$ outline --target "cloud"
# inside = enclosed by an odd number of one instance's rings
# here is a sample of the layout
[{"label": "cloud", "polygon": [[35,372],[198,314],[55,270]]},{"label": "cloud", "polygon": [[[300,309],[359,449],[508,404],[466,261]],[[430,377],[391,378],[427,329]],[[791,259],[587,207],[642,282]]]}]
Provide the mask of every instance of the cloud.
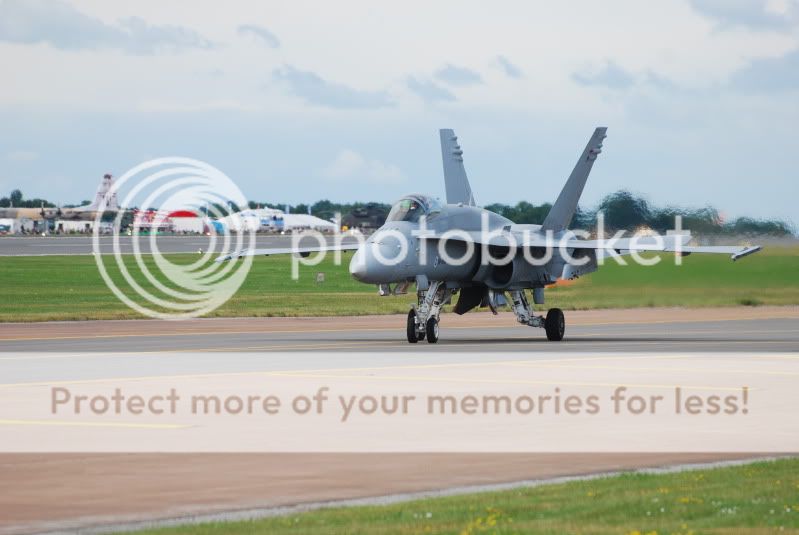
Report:
[{"label": "cloud", "polygon": [[386,91],[364,91],[333,82],[326,81],[315,73],[297,69],[290,65],[286,65],[273,71],[273,80],[287,84],[293,94],[310,103],[333,108],[349,109],[358,108],[378,108],[394,106],[394,103]]},{"label": "cloud", "polygon": [[499,54],[495,59],[496,64],[503,70],[504,74],[511,78],[518,79],[523,76],[522,72],[517,66],[512,63],[505,57]]},{"label": "cloud", "polygon": [[349,149],[345,149],[340,151],[334,160],[323,169],[322,173],[325,178],[339,181],[392,184],[402,182],[406,179],[397,166],[374,159],[367,159],[357,152]]},{"label": "cloud", "polygon": [[16,151],[12,151],[5,154],[5,159],[9,161],[20,162],[25,162],[37,160],[39,156],[37,152],[25,150],[18,150]]},{"label": "cloud", "polygon": [[613,89],[625,89],[631,87],[634,83],[633,77],[626,71],[611,61],[608,61],[602,69],[592,74],[574,73],[571,77],[578,83],[585,86],[604,86]]},{"label": "cloud", "polygon": [[705,17],[715,20],[722,26],[740,26],[758,29],[788,30],[799,22],[799,4],[794,0],[689,0],[693,8]]},{"label": "cloud", "polygon": [[265,27],[251,24],[247,24],[238,26],[238,35],[245,35],[249,34],[254,36],[260,40],[270,48],[280,48],[280,42],[276,35]]},{"label": "cloud", "polygon": [[457,100],[454,94],[447,89],[440,86],[429,80],[420,80],[414,77],[407,78],[407,85],[410,90],[427,102],[453,102]]},{"label": "cloud", "polygon": [[446,64],[445,66],[437,70],[434,75],[437,79],[454,86],[466,86],[475,85],[483,83],[482,77],[476,72],[467,68],[457,66],[450,64]]},{"label": "cloud", "polygon": [[65,50],[98,49],[104,48],[119,49],[132,54],[147,55],[166,50],[178,50],[188,48],[211,48],[213,44],[191,29],[170,25],[158,26],[150,25],[139,17],[121,19],[116,26],[109,25],[98,19],[89,16],[59,0],[3,0],[0,4],[0,41],[24,44],[46,43],[55,48]]},{"label": "cloud", "polygon": [[776,58],[766,58],[755,60],[748,66],[734,74],[731,80],[732,86],[746,92],[794,91],[799,90],[799,48],[782,57]]}]

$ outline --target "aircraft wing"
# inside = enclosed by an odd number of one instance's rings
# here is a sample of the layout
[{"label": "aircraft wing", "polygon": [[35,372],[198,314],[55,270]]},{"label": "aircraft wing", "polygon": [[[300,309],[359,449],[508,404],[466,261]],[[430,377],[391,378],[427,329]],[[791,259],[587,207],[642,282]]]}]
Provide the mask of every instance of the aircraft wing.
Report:
[{"label": "aircraft wing", "polygon": [[285,254],[298,254],[301,256],[307,256],[314,253],[324,252],[347,251],[353,251],[359,248],[359,243],[349,243],[327,246],[308,246],[298,247],[251,249],[246,249],[223,255],[217,258],[215,262],[223,262],[238,258],[249,256],[265,256]]},{"label": "aircraft wing", "polygon": [[676,240],[669,240],[670,236],[665,236],[662,244],[650,243],[639,239],[637,244],[631,239],[607,240],[603,243],[595,240],[570,240],[566,241],[566,247],[576,249],[613,250],[621,253],[638,252],[678,252],[683,255],[687,255],[695,253],[704,254],[728,254],[734,261],[762,250],[762,246],[695,246],[685,245]]},{"label": "aircraft wing", "polygon": [[590,249],[599,251],[614,252],[618,254],[628,254],[633,251],[640,252],[678,252],[684,255],[695,253],[722,254],[728,254],[734,261],[762,250],[761,246],[691,246],[685,244],[691,237],[683,235],[673,235],[654,237],[650,237],[596,240],[583,240],[575,238],[568,238],[564,240],[555,239],[550,242],[543,236],[536,234],[531,235],[515,231],[504,231],[500,233],[490,233],[487,240],[479,230],[469,232],[462,232],[450,239],[469,241],[475,244],[506,247],[510,244],[514,244],[518,247],[545,248],[549,246],[556,248],[563,246],[568,249]]}]

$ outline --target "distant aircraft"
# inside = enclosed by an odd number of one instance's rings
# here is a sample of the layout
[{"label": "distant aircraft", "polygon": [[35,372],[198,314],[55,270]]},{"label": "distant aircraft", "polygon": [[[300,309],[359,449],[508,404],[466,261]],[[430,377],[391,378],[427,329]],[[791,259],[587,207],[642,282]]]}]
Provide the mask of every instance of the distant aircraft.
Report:
[{"label": "distant aircraft", "polygon": [[[490,307],[495,314],[497,304],[509,303],[520,324],[545,329],[548,340],[561,341],[565,332],[565,317],[559,308],[551,308],[545,316],[535,314],[525,291],[531,290],[534,304],[544,304],[544,288],[562,279],[573,279],[599,269],[597,259],[646,251],[673,252],[682,255],[697,253],[729,254],[735,260],[759,251],[760,247],[687,246],[690,235],[675,235],[609,240],[584,240],[568,229],[591,169],[601,151],[607,128],[601,127],[595,130],[561,192],[542,225],[516,224],[504,217],[477,206],[463,163],[463,154],[453,130],[440,129],[440,135],[447,203],[443,204],[431,196],[414,194],[403,197],[392,208],[384,225],[361,244],[273,249],[249,249],[220,257],[220,261],[245,256],[297,253],[306,256],[311,253],[341,250],[356,250],[350,264],[350,273],[357,281],[376,284],[381,295],[403,295],[413,282],[417,290],[417,302],[408,313],[406,331],[408,343],[424,340],[434,344],[439,338],[439,317],[441,309],[455,294],[459,296],[453,312],[463,314],[480,305]],[[556,249],[562,254],[546,254]]]}]

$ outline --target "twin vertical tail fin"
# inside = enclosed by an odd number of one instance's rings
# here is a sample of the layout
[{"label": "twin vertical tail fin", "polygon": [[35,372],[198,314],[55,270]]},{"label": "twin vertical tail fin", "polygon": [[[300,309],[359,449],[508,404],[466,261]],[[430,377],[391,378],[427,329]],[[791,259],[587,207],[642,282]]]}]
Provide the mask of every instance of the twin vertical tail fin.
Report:
[{"label": "twin vertical tail fin", "polygon": [[596,159],[602,148],[603,141],[606,136],[607,127],[599,127],[595,130],[573,170],[558,198],[548,214],[542,226],[543,231],[551,230],[555,233],[568,229],[575,212],[589,174]]},{"label": "twin vertical tail fin", "polygon": [[466,173],[463,161],[463,152],[457,142],[457,137],[452,129],[441,129],[440,133],[442,158],[446,192],[446,199],[448,204],[461,204],[472,206],[476,205]]}]

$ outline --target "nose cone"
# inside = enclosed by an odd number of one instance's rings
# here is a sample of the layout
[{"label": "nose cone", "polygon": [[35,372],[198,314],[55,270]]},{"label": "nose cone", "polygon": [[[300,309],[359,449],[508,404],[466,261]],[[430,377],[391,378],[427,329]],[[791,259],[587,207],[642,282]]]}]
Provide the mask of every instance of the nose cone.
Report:
[{"label": "nose cone", "polygon": [[353,278],[361,282],[366,282],[365,279],[367,275],[366,256],[363,245],[361,246],[352,257],[349,266],[349,272]]},{"label": "nose cone", "polygon": [[377,284],[391,282],[394,280],[396,262],[392,260],[397,256],[396,251],[389,246],[380,244],[367,242],[359,248],[353,256],[350,263],[349,270],[352,276],[360,282]]}]

